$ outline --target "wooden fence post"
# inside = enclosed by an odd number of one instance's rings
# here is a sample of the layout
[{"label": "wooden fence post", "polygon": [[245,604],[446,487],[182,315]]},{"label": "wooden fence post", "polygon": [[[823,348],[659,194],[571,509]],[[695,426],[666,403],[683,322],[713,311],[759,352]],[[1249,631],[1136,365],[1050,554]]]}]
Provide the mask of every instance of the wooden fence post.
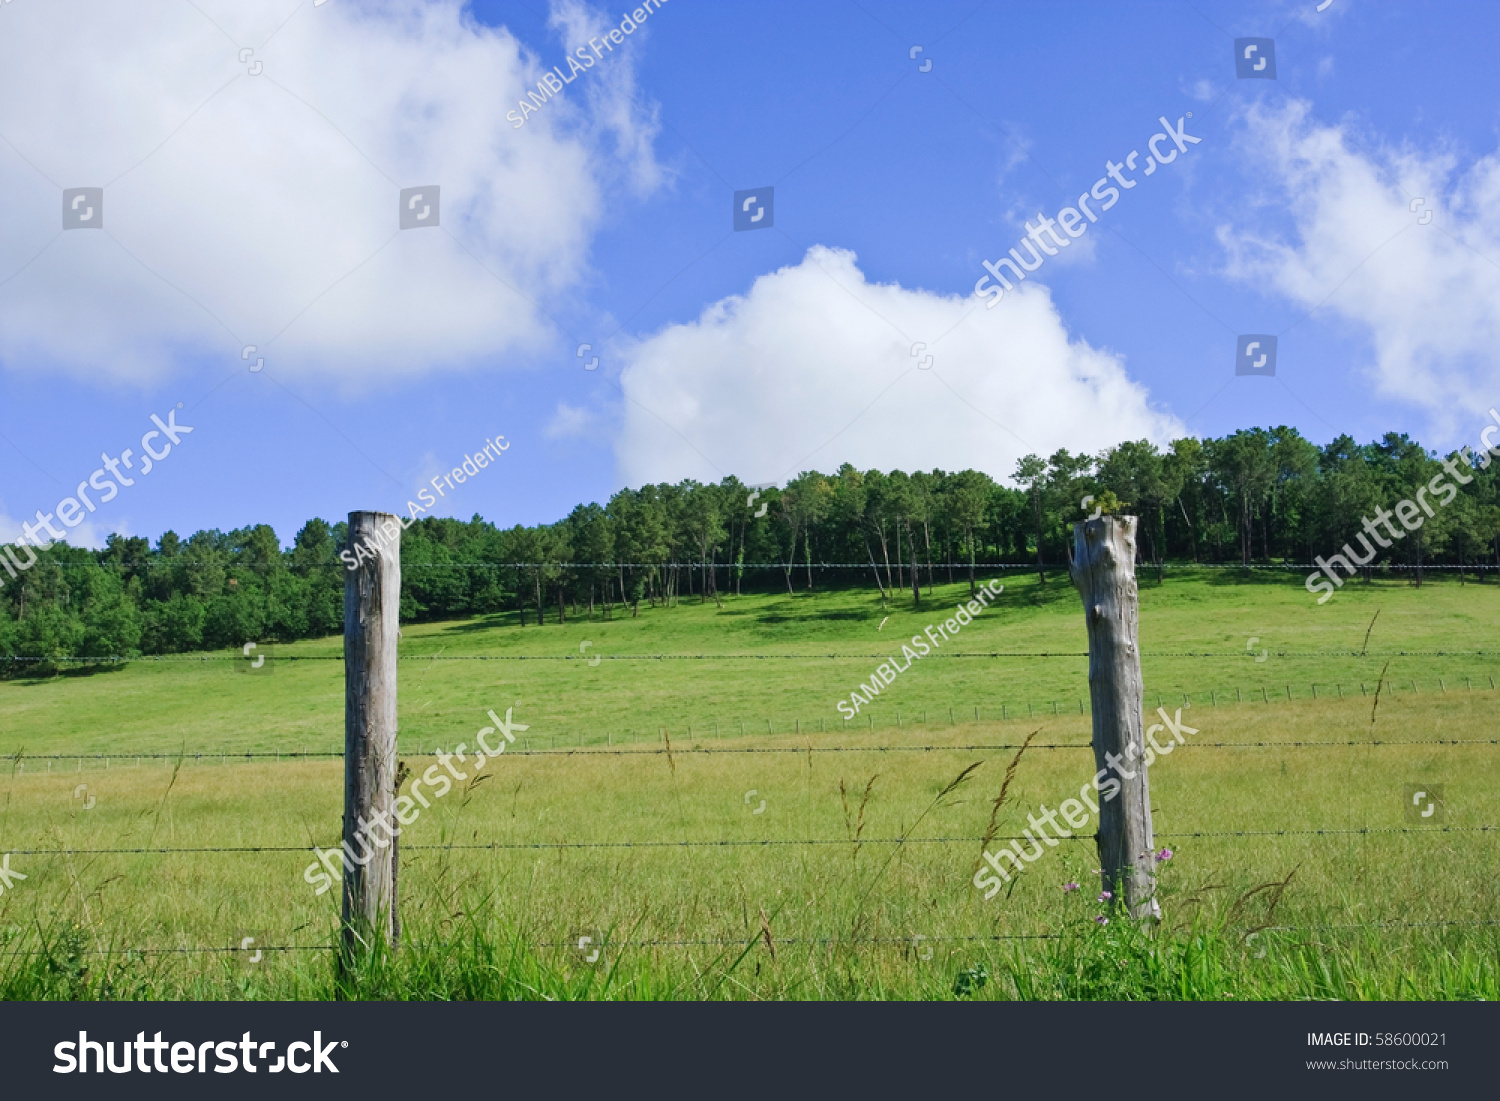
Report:
[{"label": "wooden fence post", "polygon": [[343,915],[343,947],[346,960],[357,951],[395,946],[399,929],[394,808],[397,759],[397,668],[400,590],[400,521],[391,514],[361,511],[349,514],[347,546],[357,554],[358,565],[346,571],[345,610],[345,656],[346,692]]},{"label": "wooden fence post", "polygon": [[1084,604],[1089,645],[1089,678],[1096,766],[1122,786],[1114,799],[1099,798],[1098,847],[1105,890],[1123,894],[1131,917],[1161,916],[1155,896],[1153,837],[1143,729],[1143,686],[1138,645],[1138,592],[1135,576],[1136,516],[1103,516],[1074,524],[1075,549],[1071,575]]}]

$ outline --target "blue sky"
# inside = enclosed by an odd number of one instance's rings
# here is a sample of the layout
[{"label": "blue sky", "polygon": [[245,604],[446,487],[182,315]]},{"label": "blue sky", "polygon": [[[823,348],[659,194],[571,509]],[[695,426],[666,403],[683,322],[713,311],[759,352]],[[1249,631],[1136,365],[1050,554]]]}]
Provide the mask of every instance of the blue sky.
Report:
[{"label": "blue sky", "polygon": [[[1003,478],[1026,451],[1099,450],[1121,440],[1290,423],[1315,441],[1400,430],[1447,449],[1472,440],[1500,393],[1500,166],[1490,44],[1500,38],[1500,7],[1476,3],[1265,2],[1039,3],[667,0],[612,52],[587,47],[629,10],[577,3],[150,0],[127,17],[99,0],[14,0],[0,17],[0,429],[0,535],[56,503],[171,410],[195,429],[152,474],[83,520],[73,541],[271,522],[285,543],[307,517],[403,506],[429,478],[505,435],[505,461],[444,497],[438,514],[535,524],[642,479],[781,480],[806,468],[977,466]],[[1018,245],[1038,211],[1053,218],[1135,149],[1135,187],[991,310],[973,294],[983,263]],[[598,59],[516,128],[504,116],[576,49]],[[63,188],[104,187],[104,232],[59,230]],[[440,228],[396,229],[399,188],[441,186]],[[1236,337],[1278,334],[1276,377],[1235,377]],[[1277,80],[1235,78],[1235,38],[1274,37]],[[733,232],[732,192],[775,186],[773,227]],[[1202,141],[1141,176],[1161,116]]]}]

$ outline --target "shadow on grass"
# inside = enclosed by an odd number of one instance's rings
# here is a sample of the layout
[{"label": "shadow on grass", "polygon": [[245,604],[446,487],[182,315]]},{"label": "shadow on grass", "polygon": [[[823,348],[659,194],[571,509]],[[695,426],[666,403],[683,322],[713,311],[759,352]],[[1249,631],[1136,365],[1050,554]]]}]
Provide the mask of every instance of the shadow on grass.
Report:
[{"label": "shadow on grass", "polygon": [[6,678],[0,678],[22,686],[32,687],[50,684],[62,679],[85,679],[99,675],[123,672],[131,661],[109,662],[102,662],[96,665],[75,665],[71,663],[66,667],[37,663],[38,668],[25,673]]},{"label": "shadow on grass", "polygon": [[[450,623],[442,628],[442,634],[467,635],[488,631],[502,627],[519,626],[519,614],[514,612],[501,612],[484,614],[464,621]],[[425,623],[442,623],[441,619],[425,621]],[[413,625],[423,624],[424,621],[414,621]],[[528,626],[533,624],[528,619]]]},{"label": "shadow on grass", "polygon": [[803,614],[780,614],[773,612],[751,613],[739,613],[752,616],[758,623],[769,625],[798,624],[813,622],[840,621],[869,621],[879,619],[882,614],[878,609],[872,613],[854,610],[846,611],[826,611]]}]

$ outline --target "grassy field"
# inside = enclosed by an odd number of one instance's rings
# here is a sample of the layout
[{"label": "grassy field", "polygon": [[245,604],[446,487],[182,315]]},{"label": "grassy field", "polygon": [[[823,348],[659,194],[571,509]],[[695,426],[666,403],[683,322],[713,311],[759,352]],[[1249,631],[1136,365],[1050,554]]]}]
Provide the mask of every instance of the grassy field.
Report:
[{"label": "grassy field", "polygon": [[[623,617],[519,629],[513,616],[405,627],[402,643],[401,739],[414,752],[450,745],[473,730],[484,710],[519,700],[536,737],[572,746],[621,737],[658,738],[663,726],[674,736],[748,733],[837,732],[844,724],[835,704],[908,638],[950,613],[967,587],[941,586],[919,611],[906,604],[883,610],[878,595],[846,592],[730,598],[723,609],[691,602]],[[1197,705],[1229,699],[1299,699],[1372,690],[1388,658],[1388,693],[1430,695],[1488,687],[1500,673],[1500,586],[1428,581],[1419,591],[1399,580],[1349,585],[1321,609],[1296,580],[1279,574],[1174,571],[1163,586],[1142,580],[1141,643],[1148,696],[1181,704],[1184,692]],[[342,639],[278,646],[269,674],[236,673],[236,654],[190,655],[41,680],[0,682],[0,752],[112,754],[336,751],[342,748]],[[1010,719],[1077,711],[1087,694],[1083,616],[1076,592],[1056,575],[1043,587],[1032,574],[1010,574],[1000,601],[949,644],[918,664],[856,720],[879,731],[914,722],[967,718]],[[1378,610],[1365,658],[1356,655]],[[1054,657],[989,657],[996,653],[1077,655]]]},{"label": "grassy field", "polygon": [[[311,845],[335,841],[340,813],[343,686],[338,639],[278,648],[269,672],[238,674],[225,654],[0,684],[0,752],[15,754],[0,810],[0,850],[26,878],[0,896],[0,997],[35,997],[1443,997],[1500,997],[1500,890],[1494,882],[1500,784],[1495,655],[1487,644],[1500,624],[1500,586],[1452,583],[1349,585],[1322,609],[1287,577],[1174,572],[1141,590],[1141,641],[1147,691],[1199,730],[1150,775],[1156,838],[1176,854],[1161,870],[1162,927],[1100,926],[1092,840],[1061,841],[989,903],[970,883],[1006,767],[1034,731],[995,823],[1000,837],[1015,836],[1042,802],[1055,807],[1092,774],[1085,658],[1077,655],[1085,645],[1079,600],[1065,582],[1011,574],[996,605],[846,725],[834,705],[908,637],[948,614],[967,587],[943,586],[915,612],[855,593],[754,596],[523,630],[505,618],[404,628],[400,712],[403,755],[421,772],[432,750],[471,741],[489,709],[514,708],[526,740],[429,809],[402,837],[403,952],[340,989],[330,963],[338,890],[318,896],[303,877]],[[1444,786],[1441,824],[1405,818],[1407,785]]]}]

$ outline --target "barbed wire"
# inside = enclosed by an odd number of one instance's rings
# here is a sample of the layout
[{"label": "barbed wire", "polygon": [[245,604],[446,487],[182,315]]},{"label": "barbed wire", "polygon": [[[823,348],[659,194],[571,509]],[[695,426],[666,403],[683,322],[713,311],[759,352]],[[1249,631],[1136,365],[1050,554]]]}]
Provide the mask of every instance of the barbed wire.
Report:
[{"label": "barbed wire", "polygon": [[[566,569],[670,569],[704,571],[705,565],[698,562],[601,563],[555,560],[546,562],[449,562],[403,563],[402,570],[446,567],[528,569],[555,567]],[[1205,569],[1323,571],[1316,563],[1259,563],[1244,565],[1237,563],[1162,563],[1162,571]],[[1414,563],[1385,563],[1367,568],[1377,571],[1405,571],[1451,569],[1470,571],[1500,570],[1500,564],[1429,564],[1424,562],[1419,566]],[[789,569],[786,563],[721,563],[706,565],[708,569],[734,571],[744,569],[774,569],[784,573],[805,571],[808,563],[798,562]],[[975,570],[1000,570],[1034,572],[1039,568],[1034,561],[1027,563],[974,563]],[[814,562],[812,569],[848,569],[868,571],[871,563],[848,563]],[[1136,560],[1136,572],[1156,572],[1158,564]],[[1046,562],[1043,568],[1056,574],[1065,571],[1067,562]],[[949,570],[948,563],[919,563],[919,570]],[[946,585],[967,585],[967,576],[940,583]],[[952,563],[953,571],[968,571],[969,563]],[[314,568],[343,567],[335,562],[319,564]],[[911,568],[908,562],[900,568],[909,574]]]},{"label": "barbed wire", "polygon": [[[223,947],[205,946],[193,947],[99,948],[69,949],[70,954],[74,952],[84,956],[119,956],[127,959],[132,956],[171,955],[186,955],[265,952],[288,953],[307,951],[332,951],[338,949],[337,945],[256,945],[246,948],[232,945]],[[18,948],[5,952],[0,952],[0,958],[50,957],[50,953],[46,946],[40,944],[33,948]]]},{"label": "barbed wire", "polygon": [[[701,574],[705,568],[697,562],[673,563],[585,563],[566,561],[553,561],[541,563],[428,562],[403,563],[402,569],[477,568],[514,569],[558,568],[565,570],[614,570],[618,569],[691,570]],[[1163,572],[1205,570],[1255,570],[1323,573],[1322,567],[1314,563],[1251,564],[1227,563],[1164,563],[1160,568]],[[1385,563],[1367,568],[1374,572],[1416,572],[1432,570],[1460,570],[1464,572],[1500,571],[1500,564],[1431,564],[1423,562],[1420,566],[1414,563]],[[807,562],[798,562],[789,572],[786,563],[709,564],[708,570],[731,571],[755,569],[797,573],[807,570]],[[1032,563],[975,563],[975,570],[1035,572],[1038,564]],[[870,570],[870,563],[815,563],[811,565],[813,570]],[[1158,564],[1136,560],[1134,564],[1136,574],[1157,572]],[[1055,575],[1066,574],[1068,563],[1047,562],[1043,568]],[[935,583],[944,586],[961,586],[969,584],[966,576]],[[945,563],[931,563],[933,574],[950,568]],[[955,563],[952,569],[967,571],[968,563]],[[911,566],[904,563],[902,570],[909,575]],[[928,563],[920,563],[919,570],[928,570]],[[627,605],[632,602],[615,600],[614,604]],[[678,594],[677,599],[698,594]],[[858,591],[874,591],[858,585]],[[893,586],[894,591],[901,591],[905,586]],[[328,568],[328,564],[320,564],[317,568]],[[732,595],[721,591],[720,596]],[[976,586],[982,581],[976,577]]]},{"label": "barbed wire", "polygon": [[[403,852],[420,851],[538,850],[553,849],[764,847],[780,845],[792,846],[969,843],[984,841],[979,837],[969,838],[869,838],[856,840],[842,839],[752,839],[700,841],[596,842],[518,842],[456,843],[437,845],[402,845]],[[266,846],[79,849],[71,848],[6,850],[6,856],[66,856],[290,853],[339,852],[338,844],[329,845]],[[1020,841],[1029,839],[996,836],[991,841]],[[1093,840],[1092,835],[1088,837],[1070,837],[1064,839],[1082,841]]]},{"label": "barbed wire", "polygon": [[[901,746],[722,747],[698,746],[679,749],[582,749],[510,750],[506,755],[531,756],[566,756],[589,755],[624,756],[672,756],[730,754],[784,754],[803,755],[810,753],[972,752],[1020,749],[1023,743],[976,744]],[[1500,745],[1500,739],[1442,739],[1390,740],[1373,739],[1336,741],[1190,742],[1180,744],[1177,748],[1251,748],[1334,747],[1474,745]],[[1026,749],[1093,749],[1092,742],[1064,743],[1032,743]]]},{"label": "barbed wire", "polygon": [[[541,562],[402,562],[402,572],[418,569],[466,568],[527,570],[545,568],[608,570],[628,569],[713,571],[774,570],[782,573],[807,571],[809,563],[797,562],[789,568],[786,562],[702,563],[698,561],[616,562],[580,562],[565,560],[550,560]],[[128,560],[113,559],[106,563],[128,569],[159,568],[218,569],[227,572],[268,572],[268,563],[256,562],[185,560],[176,557]],[[1213,570],[1323,571],[1317,563],[1161,563],[1136,560],[1135,572]],[[1500,565],[1476,563],[1450,564],[1384,562],[1360,569],[1376,572],[1409,572],[1435,570],[1458,570],[1476,572],[1500,570]],[[974,570],[1036,572],[1039,564],[1034,562],[973,562]],[[335,560],[330,562],[273,564],[290,572],[315,569],[348,571],[347,563]],[[921,562],[918,570],[967,572],[971,565],[966,562]],[[871,570],[871,563],[812,562],[813,570]],[[1066,570],[1066,561],[1048,561],[1041,567],[1056,574]],[[945,585],[967,585],[967,576],[939,583]],[[909,575],[910,563],[901,563],[898,568]],[[891,573],[899,564],[891,563]]]},{"label": "barbed wire", "polygon": [[[804,937],[774,938],[777,946],[842,944],[900,944],[912,946],[921,942],[986,941],[1061,939],[1063,934],[995,934],[971,936],[872,937],[853,940],[835,937]],[[84,949],[82,955],[133,955],[202,954],[270,952],[337,951],[339,945],[309,945],[263,946],[257,944],[252,946],[142,948],[118,949]],[[760,940],[763,934],[757,931],[753,936],[736,940],[710,939],[682,940],[643,940],[612,943],[600,940],[598,947],[614,950],[662,947],[724,947],[741,946]],[[541,941],[533,943],[530,947],[541,949],[569,948],[578,951],[576,942]],[[401,945],[418,951],[451,947],[450,944],[417,944]],[[24,949],[5,954],[15,956],[28,954]]]},{"label": "barbed wire", "polygon": [[[1036,844],[1035,837],[998,835],[988,837],[768,839],[745,839],[582,842],[481,842],[434,844],[402,844],[402,851],[446,851],[565,850],[754,847],[961,844],[1017,841]],[[1157,831],[1156,841],[1190,839],[1291,836],[1339,836],[1500,832],[1500,825],[1464,826],[1324,828],[1281,830]],[[13,856],[151,855],[208,854],[339,852],[337,844],[288,846],[216,846],[98,849],[66,848],[1,850]],[[1070,834],[1058,839],[1088,843],[1097,840],[1096,835]]]},{"label": "barbed wire", "polygon": [[[978,752],[1020,749],[1023,743],[966,743],[949,745],[871,746],[738,747],[691,746],[668,750],[664,748],[614,749],[509,749],[506,756],[570,757],[575,756],[669,756],[755,754],[958,752]],[[342,760],[346,755],[341,751],[217,751],[189,753],[122,753],[108,754],[16,753],[0,755],[0,762],[115,760],[200,760],[217,757],[222,761],[303,759]],[[1299,741],[1222,742],[1194,741],[1180,744],[1177,748],[1319,748],[1423,746],[1500,745],[1500,738],[1492,739],[1390,739]],[[1030,743],[1027,750],[1050,749],[1092,749],[1092,743]],[[401,749],[397,752],[415,757],[435,756],[443,750]]]},{"label": "barbed wire", "polygon": [[[844,653],[817,653],[637,654],[489,655],[399,654],[398,661],[551,661],[596,663],[600,661],[816,660],[878,660],[891,658],[891,653],[848,652]],[[250,662],[244,654],[194,655],[0,656],[0,661],[15,663],[107,663],[154,662],[194,664],[214,662]],[[1500,651],[1277,651],[1270,654],[1278,658],[1349,657],[1372,660],[1400,657],[1500,657]],[[935,651],[921,660],[999,658],[1088,658],[1089,651],[990,651],[941,653]],[[1255,657],[1249,651],[1162,651],[1141,653],[1142,659],[1169,658],[1202,658],[1239,660]],[[272,660],[280,662],[315,661],[345,661],[345,654],[325,655],[264,655]],[[292,645],[266,641],[256,646]]]}]

